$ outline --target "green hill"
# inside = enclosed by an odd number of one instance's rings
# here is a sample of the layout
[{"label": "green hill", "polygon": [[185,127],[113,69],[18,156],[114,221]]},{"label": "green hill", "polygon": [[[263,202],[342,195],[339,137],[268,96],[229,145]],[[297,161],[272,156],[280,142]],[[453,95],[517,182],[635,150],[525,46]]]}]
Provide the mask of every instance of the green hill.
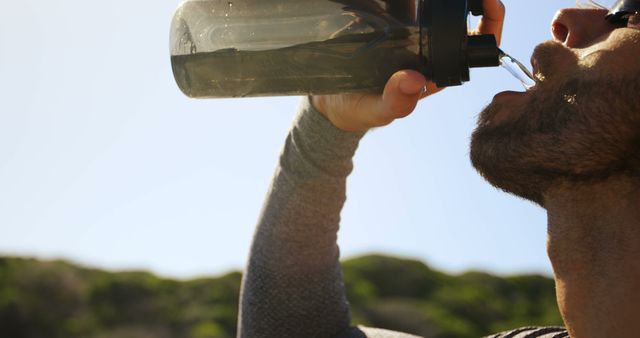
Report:
[{"label": "green hill", "polygon": [[[219,277],[182,281],[160,278],[145,272],[109,272],[81,267],[63,261],[45,262],[31,259],[0,257],[0,330],[2,337],[21,338],[166,338],[235,338],[235,331],[241,274],[236,272]],[[499,277],[480,272],[470,272],[455,276],[436,271],[417,261],[374,255],[344,261],[344,273],[354,317],[354,323],[406,332],[429,337],[480,337],[487,334],[527,325],[560,325],[561,321],[555,301],[553,280],[540,275]]]}]

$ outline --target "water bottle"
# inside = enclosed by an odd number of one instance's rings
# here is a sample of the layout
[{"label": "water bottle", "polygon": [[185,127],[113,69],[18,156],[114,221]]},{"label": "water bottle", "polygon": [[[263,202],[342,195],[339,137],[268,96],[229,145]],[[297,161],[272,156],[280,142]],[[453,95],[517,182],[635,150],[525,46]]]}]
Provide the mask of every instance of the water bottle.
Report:
[{"label": "water bottle", "polygon": [[327,94],[361,92],[381,92],[391,75],[400,69],[412,69],[420,72],[440,87],[459,85],[469,80],[469,67],[499,66],[499,52],[494,35],[468,35],[468,14],[482,15],[482,0],[184,0],[179,6],[172,22],[170,41],[173,74],[179,87],[187,96],[197,98]]}]

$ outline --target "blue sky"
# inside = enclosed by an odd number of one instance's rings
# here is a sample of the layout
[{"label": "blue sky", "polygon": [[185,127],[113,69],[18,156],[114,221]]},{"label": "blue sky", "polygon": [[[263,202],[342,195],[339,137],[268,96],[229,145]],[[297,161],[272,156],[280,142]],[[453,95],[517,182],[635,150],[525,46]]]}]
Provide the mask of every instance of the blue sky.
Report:
[{"label": "blue sky", "polygon": [[[113,1],[107,2],[22,0],[3,3],[0,16],[0,254],[69,259],[89,265],[112,269],[147,269],[166,276],[183,278],[220,273],[244,267],[254,227],[283,141],[301,98],[297,97],[197,100],[185,98],[173,82],[169,59],[169,25],[178,1]],[[453,273],[478,268],[504,274],[527,272],[552,273],[545,254],[546,212],[532,204],[489,187],[471,168],[468,158],[468,142],[477,114],[499,90],[520,89],[519,83],[501,68],[472,70],[472,81],[422,101],[411,116],[388,127],[369,132],[355,157],[355,170],[350,178],[339,241],[344,258],[374,252],[417,258]],[[574,5],[572,0],[506,1],[508,12],[502,48],[526,62],[536,44],[550,38],[549,24],[557,8]]]}]

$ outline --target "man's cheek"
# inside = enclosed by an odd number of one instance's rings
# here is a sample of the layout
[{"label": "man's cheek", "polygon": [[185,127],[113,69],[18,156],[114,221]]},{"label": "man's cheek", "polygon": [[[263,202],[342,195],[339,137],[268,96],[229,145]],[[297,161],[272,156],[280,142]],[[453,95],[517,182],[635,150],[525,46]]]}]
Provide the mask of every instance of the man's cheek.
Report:
[{"label": "man's cheek", "polygon": [[628,29],[619,29],[611,33],[608,39],[600,43],[585,49],[580,52],[580,59],[579,66],[585,71],[584,78],[590,78],[598,76],[617,77],[625,76],[630,73],[635,73],[640,71],[640,63],[636,62],[640,53],[640,31]]}]

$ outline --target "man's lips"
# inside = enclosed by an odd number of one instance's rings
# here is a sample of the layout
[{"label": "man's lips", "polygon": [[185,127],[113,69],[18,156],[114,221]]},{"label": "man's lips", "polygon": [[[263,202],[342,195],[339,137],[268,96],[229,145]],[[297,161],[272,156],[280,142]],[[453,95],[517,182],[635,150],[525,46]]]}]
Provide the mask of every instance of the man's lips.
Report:
[{"label": "man's lips", "polygon": [[532,72],[534,79],[536,82],[536,84],[540,81],[539,64],[535,55],[535,54],[536,53],[532,54],[530,61],[532,68]]},{"label": "man's lips", "polygon": [[526,92],[510,91],[502,91],[504,92],[497,93],[494,97],[493,99],[496,100],[502,100],[507,99],[520,97],[526,94]]},{"label": "man's lips", "polygon": [[[528,90],[524,92],[516,91],[505,91],[498,93],[494,96],[494,100],[504,100],[521,98],[528,93]],[[535,54],[531,56],[530,61],[532,68],[532,72],[536,85],[540,82],[538,64]]]},{"label": "man's lips", "polygon": [[527,97],[531,90],[541,84],[544,78],[540,72],[540,65],[536,56],[536,52],[535,50],[530,58],[531,70],[535,83],[535,85],[525,91],[514,91],[510,90],[497,93],[492,100],[497,101],[515,103]]},{"label": "man's lips", "polygon": [[497,105],[492,116],[487,116],[486,122],[497,126],[515,118],[521,110],[522,106],[527,104],[527,97],[530,92],[507,91],[503,91],[494,96],[492,103]]}]

